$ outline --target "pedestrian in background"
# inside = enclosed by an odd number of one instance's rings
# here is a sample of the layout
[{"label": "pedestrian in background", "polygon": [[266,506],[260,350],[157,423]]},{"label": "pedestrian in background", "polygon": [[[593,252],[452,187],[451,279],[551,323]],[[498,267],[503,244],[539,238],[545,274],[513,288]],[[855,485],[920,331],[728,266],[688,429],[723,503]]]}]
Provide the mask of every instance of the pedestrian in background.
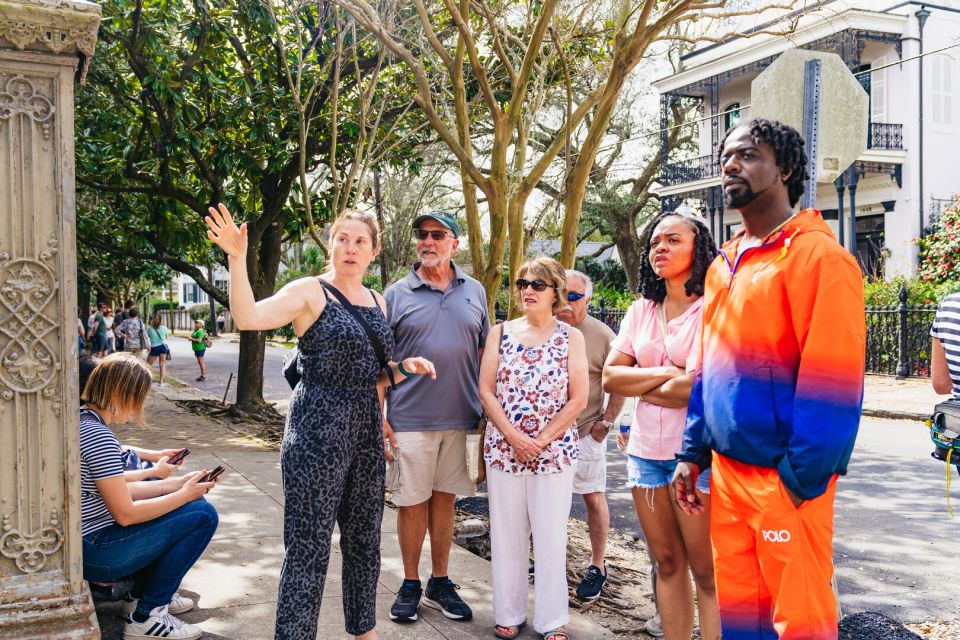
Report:
[{"label": "pedestrian in background", "polygon": [[152,366],[155,362],[159,361],[159,378],[158,382],[159,386],[163,386],[166,368],[166,362],[170,352],[167,344],[168,330],[163,324],[160,313],[155,313],[150,325],[147,329],[147,333],[151,343],[150,350],[147,360],[148,365]]},{"label": "pedestrian in background", "polygon": [[677,504],[686,512],[702,516],[704,505],[693,487],[701,470],[712,468],[710,526],[723,637],[730,638],[830,639],[838,636],[836,599],[832,589],[833,506],[838,476],[845,474],[859,426],[863,395],[866,330],[862,271],[856,259],[837,242],[818,210],[794,211],[808,179],[804,141],[795,129],[775,121],[755,119],[727,131],[718,150],[725,209],[739,209],[745,228],[725,244],[707,273],[699,364],[690,400],[683,448],[673,482]]},{"label": "pedestrian in background", "polygon": [[591,560],[576,591],[577,598],[591,601],[599,597],[606,581],[605,550],[610,523],[609,510],[605,494],[606,486],[606,438],[622,408],[625,399],[620,394],[610,394],[605,408],[602,381],[603,367],[611,348],[611,343],[616,336],[606,324],[588,314],[588,309],[592,299],[593,283],[586,274],[573,270],[566,270],[567,300],[557,317],[580,331],[583,336],[587,353],[589,391],[587,407],[577,418],[580,452],[573,485],[573,492],[582,496],[586,508],[591,550]]},{"label": "pedestrian in background", "polygon": [[[124,303],[123,307],[116,315],[114,323],[115,327],[119,327],[125,320],[129,318],[129,310],[134,306],[134,302],[128,299]],[[126,351],[122,334],[118,334],[115,330],[115,347],[116,351]]]},{"label": "pedestrian in background", "polygon": [[139,310],[134,306],[129,309],[127,313],[127,319],[123,321],[118,330],[123,337],[125,352],[131,353],[140,358],[144,359],[150,347],[150,340],[145,325],[139,315]]},{"label": "pedestrian in background", "polygon": [[[399,466],[399,485],[393,490],[392,501],[398,506],[397,530],[405,574],[389,617],[396,622],[415,622],[422,594],[426,605],[439,610],[450,620],[470,620],[473,612],[457,593],[457,587],[447,574],[455,520],[454,503],[457,495],[474,496],[475,490],[467,466],[467,433],[475,428],[482,413],[478,392],[479,364],[489,327],[486,292],[480,282],[466,275],[451,259],[458,246],[459,224],[452,213],[439,209],[417,217],[414,221],[418,261],[406,277],[389,287],[384,295],[388,306],[388,319],[396,341],[395,357],[418,354],[432,361],[442,375],[437,382],[418,377],[388,393],[384,426],[385,442],[393,439],[395,459],[388,464]],[[424,594],[418,568],[423,545],[428,530],[430,535],[432,573]]]},{"label": "pedestrian in background", "polygon": [[[280,452],[284,497],[284,530],[285,556],[281,572],[276,618],[275,639],[315,639],[335,523],[339,525],[343,568],[342,599],[346,632],[363,640],[376,639],[377,586],[380,570],[381,525],[384,502],[385,463],[379,394],[388,381],[399,383],[419,374],[437,375],[430,361],[411,356],[398,363],[392,361],[393,337],[386,319],[386,303],[382,297],[362,285],[363,275],[381,247],[375,216],[347,210],[334,221],[330,231],[330,269],[321,276],[293,280],[271,297],[256,301],[246,272],[247,224],[237,227],[224,204],[217,209],[210,208],[208,237],[226,253],[229,264],[231,313],[239,330],[268,330],[291,324],[299,338],[299,380],[291,398]],[[377,351],[384,353],[385,363],[378,362]]]},{"label": "pedestrian in background", "polygon": [[224,310],[220,310],[217,316],[216,320],[218,332],[222,334],[225,329],[225,315],[223,311]]},{"label": "pedestrian in background", "polygon": [[[701,638],[715,640],[721,636],[709,530],[709,518],[689,518],[675,506],[668,486],[677,466],[676,454],[681,450],[688,403],[696,365],[694,348],[702,317],[702,298],[705,274],[717,251],[708,229],[698,219],[665,212],[650,222],[643,236],[639,275],[641,299],[633,303],[626,313],[603,372],[605,390],[636,398],[636,409],[628,438],[617,436],[628,455],[628,481],[638,518],[655,565],[657,600],[663,633],[667,640],[689,640],[694,628],[694,599],[689,577],[691,572],[696,586]],[[705,509],[709,509],[709,477],[701,476],[695,490]]]},{"label": "pedestrian in background", "polygon": [[207,346],[207,335],[202,319],[194,319],[194,330],[189,339],[192,344],[192,349],[200,370],[200,375],[195,380],[202,382],[206,380],[206,374],[205,353]]},{"label": "pedestrian in background", "polygon": [[107,348],[107,354],[114,352],[115,336],[114,328],[115,320],[112,309],[112,308],[108,306],[104,308],[103,314],[105,323],[107,328],[106,332]]},{"label": "pedestrian in background", "polygon": [[554,316],[566,303],[565,273],[562,266],[553,258],[541,257],[524,263],[519,269],[514,292],[525,315],[497,326],[488,336],[480,371],[480,398],[489,420],[484,443],[490,513],[493,604],[496,637],[514,639],[525,624],[529,589],[528,572],[531,533],[533,538],[535,597],[534,629],[546,640],[568,640],[564,626],[569,620],[566,562],[567,529],[575,470],[579,452],[576,418],[586,407],[589,395],[586,351],[582,334]]},{"label": "pedestrian in background", "polygon": [[93,344],[92,351],[96,357],[101,358],[107,355],[107,327],[103,312],[106,305],[102,303],[98,303],[96,307],[96,312],[92,318],[90,337]]}]

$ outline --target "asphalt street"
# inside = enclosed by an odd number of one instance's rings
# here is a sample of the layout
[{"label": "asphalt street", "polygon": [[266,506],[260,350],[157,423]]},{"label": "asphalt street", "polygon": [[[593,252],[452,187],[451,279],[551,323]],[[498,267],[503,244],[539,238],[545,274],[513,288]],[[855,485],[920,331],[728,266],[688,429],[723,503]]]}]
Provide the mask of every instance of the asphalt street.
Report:
[{"label": "asphalt street", "polygon": [[[839,480],[836,504],[835,533],[835,561],[844,612],[879,611],[905,622],[960,617],[960,582],[956,576],[960,519],[948,516],[945,498],[945,467],[930,457],[931,446],[927,432],[920,422],[863,418],[848,475]],[[236,373],[239,344],[222,339],[207,351],[208,373],[206,383],[193,382],[199,371],[186,338],[172,338],[169,343],[174,356],[169,374],[207,392],[222,396],[230,372]],[[613,437],[608,438],[608,495],[613,530],[642,538],[629,490],[624,489],[625,473],[624,455],[616,449]],[[265,357],[265,398],[284,407],[290,392],[280,370],[286,349],[268,344]],[[954,508],[960,515],[960,480],[953,469]],[[583,503],[575,496],[571,516],[585,519]],[[234,386],[228,399],[234,398]]]},{"label": "asphalt street", "polygon": [[[198,382],[194,379],[199,376],[199,368],[190,343],[185,337],[173,336],[167,339],[173,358],[168,364],[168,374],[203,391],[222,398],[228,382],[230,373],[235,374],[227,398],[228,402],[235,401],[239,343],[230,338],[222,338],[214,340],[213,346],[205,351],[205,359],[207,366],[207,374],[205,382]],[[290,351],[281,346],[268,343],[265,352],[264,377],[264,399],[268,402],[278,403],[278,408],[284,410],[289,399],[290,389],[281,372],[284,356]]]}]

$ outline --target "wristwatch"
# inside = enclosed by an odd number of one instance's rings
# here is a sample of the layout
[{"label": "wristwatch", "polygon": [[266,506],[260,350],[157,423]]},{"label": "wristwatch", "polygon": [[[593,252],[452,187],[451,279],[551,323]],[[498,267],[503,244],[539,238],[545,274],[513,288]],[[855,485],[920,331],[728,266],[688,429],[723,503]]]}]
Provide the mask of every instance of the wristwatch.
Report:
[{"label": "wristwatch", "polygon": [[597,421],[599,422],[605,427],[607,431],[609,431],[614,427],[614,423],[611,421],[606,420],[601,418],[601,419]]}]

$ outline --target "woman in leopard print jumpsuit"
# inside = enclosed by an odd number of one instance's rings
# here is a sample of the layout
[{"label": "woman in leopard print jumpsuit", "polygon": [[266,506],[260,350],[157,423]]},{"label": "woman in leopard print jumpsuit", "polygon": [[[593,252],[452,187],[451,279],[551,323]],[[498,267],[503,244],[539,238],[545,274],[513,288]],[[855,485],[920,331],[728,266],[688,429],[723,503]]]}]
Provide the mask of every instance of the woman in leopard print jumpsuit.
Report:
[{"label": "woman in leopard print jumpsuit", "polygon": [[[385,465],[381,414],[377,388],[387,385],[388,376],[381,369],[367,333],[350,312],[329,295],[317,278],[304,278],[288,284],[274,296],[255,303],[245,269],[247,235],[245,225],[237,227],[223,204],[210,210],[208,237],[224,250],[229,257],[231,312],[240,330],[264,330],[292,323],[299,337],[301,379],[292,396],[281,451],[281,461],[285,503],[284,536],[286,551],[280,579],[275,635],[278,640],[315,639],[334,523],[339,524],[343,559],[343,601],[346,632],[364,640],[375,639],[376,588],[380,569],[380,541]],[[340,290],[358,310],[390,357],[394,346],[383,298],[362,286],[362,277],[380,246],[374,217],[349,210],[336,220],[331,231],[331,270],[320,278]],[[421,358],[406,358],[401,365],[389,362],[397,383],[413,374],[435,375],[433,364]]]}]

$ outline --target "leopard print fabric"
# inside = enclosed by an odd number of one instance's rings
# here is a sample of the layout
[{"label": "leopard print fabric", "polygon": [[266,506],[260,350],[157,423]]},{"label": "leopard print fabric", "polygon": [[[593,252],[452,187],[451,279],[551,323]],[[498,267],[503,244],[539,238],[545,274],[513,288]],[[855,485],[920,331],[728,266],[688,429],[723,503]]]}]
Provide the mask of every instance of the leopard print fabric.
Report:
[{"label": "leopard print fabric", "polygon": [[[346,633],[356,637],[375,627],[376,592],[380,569],[380,537],[384,500],[385,459],[383,450],[381,414],[375,386],[380,367],[367,335],[349,312],[327,294],[327,305],[319,318],[299,340],[301,381],[293,391],[281,448],[281,462],[285,503],[284,520],[285,555],[280,578],[275,636],[279,640],[315,640],[324,585],[330,556],[334,523],[339,524],[343,569],[343,601]],[[358,307],[361,314],[381,340],[389,360],[395,344],[390,328],[379,307]]]}]

